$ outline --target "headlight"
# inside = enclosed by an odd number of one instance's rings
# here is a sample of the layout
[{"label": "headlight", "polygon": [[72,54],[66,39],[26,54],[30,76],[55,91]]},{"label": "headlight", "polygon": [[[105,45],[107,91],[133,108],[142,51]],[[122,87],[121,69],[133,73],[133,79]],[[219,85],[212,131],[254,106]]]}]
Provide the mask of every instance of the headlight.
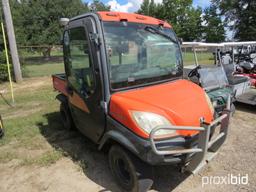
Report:
[{"label": "headlight", "polygon": [[212,103],[208,95],[207,94],[206,92],[205,95],[205,96],[209,107],[212,113],[213,115],[215,111]]},{"label": "headlight", "polygon": [[[167,127],[171,126],[171,123],[164,117],[160,115],[154,113],[146,112],[135,111],[131,111],[131,114],[134,120],[139,127],[149,134],[155,128],[160,126],[163,127]],[[176,131],[174,130],[158,130],[155,135],[172,134],[176,133]]]}]

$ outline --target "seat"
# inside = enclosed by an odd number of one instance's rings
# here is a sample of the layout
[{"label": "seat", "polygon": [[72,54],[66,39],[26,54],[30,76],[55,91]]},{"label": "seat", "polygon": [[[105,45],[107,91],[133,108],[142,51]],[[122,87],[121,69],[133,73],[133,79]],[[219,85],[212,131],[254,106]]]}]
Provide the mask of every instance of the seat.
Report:
[{"label": "seat", "polygon": [[223,65],[224,70],[226,74],[230,85],[235,85],[249,81],[248,80],[248,78],[246,77],[238,76],[234,76],[233,74],[235,67],[233,64],[225,64],[227,65]]},{"label": "seat", "polygon": [[239,76],[235,76],[231,75],[233,76],[228,77],[228,82],[229,80],[230,85],[235,85],[249,81],[248,80],[248,78],[246,77]]}]

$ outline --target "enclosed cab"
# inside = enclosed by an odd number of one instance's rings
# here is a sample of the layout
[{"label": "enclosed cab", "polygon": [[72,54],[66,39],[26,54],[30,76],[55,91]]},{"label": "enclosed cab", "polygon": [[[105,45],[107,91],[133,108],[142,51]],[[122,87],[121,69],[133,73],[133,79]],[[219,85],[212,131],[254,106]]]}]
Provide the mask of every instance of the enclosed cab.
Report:
[{"label": "enclosed cab", "polygon": [[171,26],[166,22],[150,17],[141,15],[115,12],[100,12],[86,14],[71,19],[65,28],[63,38],[65,74],[53,75],[54,88],[61,93],[56,97],[61,101],[61,109],[64,125],[68,129],[74,126],[99,146],[99,150],[108,150],[110,168],[119,185],[126,191],[138,191],[142,185],[146,191],[152,184],[148,166],[159,165],[178,165],[185,170],[196,173],[213,156],[226,139],[229,119],[229,108],[225,109],[219,119],[214,119],[214,109],[209,98],[202,88],[195,84],[183,79],[183,67],[182,56],[179,42]]}]

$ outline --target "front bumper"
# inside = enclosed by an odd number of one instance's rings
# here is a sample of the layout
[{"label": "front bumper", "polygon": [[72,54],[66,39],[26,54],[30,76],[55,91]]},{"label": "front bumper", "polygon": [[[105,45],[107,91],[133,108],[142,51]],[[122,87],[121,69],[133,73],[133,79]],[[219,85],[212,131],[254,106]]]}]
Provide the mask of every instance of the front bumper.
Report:
[{"label": "front bumper", "polygon": [[[214,157],[218,150],[225,141],[228,133],[228,129],[230,114],[230,107],[231,97],[229,97],[227,104],[227,108],[223,111],[222,115],[211,123],[210,125],[205,123],[202,118],[200,127],[183,127],[177,126],[167,127],[160,127],[153,129],[150,135],[150,139],[144,139],[136,135],[130,130],[109,116],[107,119],[107,129],[105,134],[100,143],[99,149],[102,149],[109,140],[113,140],[123,146],[143,161],[151,165],[176,165],[180,166],[186,170],[195,173]],[[155,138],[155,134],[161,129],[178,130],[195,130],[199,131],[199,134],[187,137],[181,136],[165,138],[161,139]],[[219,126],[219,132],[216,131]],[[215,131],[217,134],[213,134]]]},{"label": "front bumper", "polygon": [[[184,127],[180,126],[160,127],[153,129],[150,134],[150,144],[153,151],[156,155],[162,156],[166,156],[170,155],[175,156],[184,156],[185,154],[185,159],[183,160],[184,166],[183,164],[184,171],[188,171],[195,174],[203,167],[216,155],[218,150],[222,145],[225,141],[227,136],[230,114],[230,109],[225,109],[220,117],[214,120],[211,124],[207,124],[201,119],[201,127]],[[198,137],[194,142],[190,142],[190,146],[186,148],[168,149],[159,148],[159,141],[155,139],[155,134],[160,130],[192,130],[199,131]],[[220,126],[219,132],[213,136],[213,130],[211,129],[216,129],[217,126]]]}]

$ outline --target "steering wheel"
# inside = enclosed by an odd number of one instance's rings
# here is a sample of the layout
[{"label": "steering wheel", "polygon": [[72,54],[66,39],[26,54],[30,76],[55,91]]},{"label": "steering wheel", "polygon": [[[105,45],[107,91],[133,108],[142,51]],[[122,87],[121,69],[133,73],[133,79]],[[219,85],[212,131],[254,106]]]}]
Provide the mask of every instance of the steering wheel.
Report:
[{"label": "steering wheel", "polygon": [[195,76],[198,78],[200,78],[200,74],[198,72],[199,69],[201,69],[201,67],[199,64],[197,67],[193,69],[189,72],[188,77],[191,78]]}]

